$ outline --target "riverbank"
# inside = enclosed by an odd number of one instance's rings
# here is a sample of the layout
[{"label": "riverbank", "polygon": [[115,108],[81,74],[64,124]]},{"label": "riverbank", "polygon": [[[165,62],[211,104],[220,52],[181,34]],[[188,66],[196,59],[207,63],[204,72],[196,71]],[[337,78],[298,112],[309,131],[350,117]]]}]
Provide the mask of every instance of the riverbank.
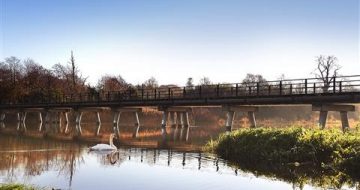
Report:
[{"label": "riverbank", "polygon": [[261,165],[290,165],[299,166],[312,164],[317,167],[334,169],[359,179],[360,159],[360,129],[345,133],[336,129],[328,130],[297,128],[291,128],[281,128],[283,129],[273,128],[241,129],[233,132],[228,135],[221,135],[218,139],[208,142],[204,149],[206,151],[215,153],[225,159],[241,165],[255,163]]},{"label": "riverbank", "polygon": [[29,185],[19,184],[10,183],[8,184],[0,184],[0,190],[40,190],[53,189],[51,188],[41,188]]}]

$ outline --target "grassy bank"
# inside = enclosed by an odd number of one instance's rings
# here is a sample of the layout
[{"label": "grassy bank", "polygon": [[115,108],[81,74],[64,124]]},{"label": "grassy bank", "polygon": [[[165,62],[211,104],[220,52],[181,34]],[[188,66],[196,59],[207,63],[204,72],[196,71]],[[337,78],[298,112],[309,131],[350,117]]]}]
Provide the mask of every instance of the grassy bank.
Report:
[{"label": "grassy bank", "polygon": [[360,130],[344,133],[339,130],[325,130],[297,128],[284,128],[280,129],[270,128],[258,128],[256,129],[241,129],[233,132],[229,135],[222,135],[216,140],[211,141],[205,146],[205,150],[216,153],[226,159],[241,164],[248,163],[279,165],[287,165],[292,164],[296,166],[312,164],[324,168],[329,168],[340,171],[352,176],[359,177],[360,161]]},{"label": "grassy bank", "polygon": [[27,185],[19,184],[0,184],[0,190],[38,190],[43,188],[39,188]]}]

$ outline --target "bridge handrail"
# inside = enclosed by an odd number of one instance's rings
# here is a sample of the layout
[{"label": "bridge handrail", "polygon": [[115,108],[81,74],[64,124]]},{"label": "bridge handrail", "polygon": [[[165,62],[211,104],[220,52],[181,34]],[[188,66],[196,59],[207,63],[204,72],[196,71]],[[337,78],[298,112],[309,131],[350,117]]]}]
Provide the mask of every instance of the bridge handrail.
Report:
[{"label": "bridge handrail", "polygon": [[[164,86],[156,88],[146,88],[143,86],[137,88],[132,86],[127,89],[118,91],[100,91],[92,93],[88,92],[84,93],[68,94],[58,94],[53,97],[47,96],[41,97],[41,99],[31,100],[40,103],[69,103],[90,102],[133,101],[162,100],[185,99],[218,98],[235,98],[260,96],[304,95],[329,93],[360,92],[360,75],[350,75],[348,76],[339,76],[331,78],[330,83],[326,83],[320,78],[287,79],[283,80],[255,82],[228,83],[205,85],[168,87]],[[1,104],[20,104],[33,103],[35,102],[26,101],[26,96],[23,101],[17,102],[13,102],[1,100]]]}]

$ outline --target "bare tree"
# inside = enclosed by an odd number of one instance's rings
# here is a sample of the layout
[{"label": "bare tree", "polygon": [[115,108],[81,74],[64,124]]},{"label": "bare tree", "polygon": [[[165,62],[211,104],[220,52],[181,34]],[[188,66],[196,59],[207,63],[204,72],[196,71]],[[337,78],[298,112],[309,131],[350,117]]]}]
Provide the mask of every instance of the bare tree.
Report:
[{"label": "bare tree", "polygon": [[203,86],[201,85],[211,85],[212,83],[208,77],[204,77],[200,79],[199,84],[199,85]]},{"label": "bare tree", "polygon": [[116,76],[110,75],[103,75],[99,81],[98,80],[97,88],[102,91],[118,91],[127,89],[129,86],[129,85],[121,76],[121,75]]},{"label": "bare tree", "polygon": [[143,83],[143,86],[146,88],[151,88],[149,89],[157,88],[159,86],[157,80],[153,77],[150,78]]},{"label": "bare tree", "polygon": [[267,81],[262,75],[258,74],[254,74],[248,73],[245,78],[244,78],[242,82],[245,84],[258,83],[266,83]]},{"label": "bare tree", "polygon": [[73,53],[73,51],[71,51],[71,53],[70,62],[69,62],[71,65],[71,71],[72,81],[73,89],[75,89],[76,83],[76,75],[77,69],[75,65],[75,61]]},{"label": "bare tree", "polygon": [[63,83],[63,88],[66,89],[67,94],[68,93],[79,92],[79,91],[84,90],[85,84],[87,78],[82,76],[82,75],[77,65],[76,65],[74,56],[72,50],[71,52],[71,56],[68,65],[62,65],[59,63],[53,66],[53,69],[57,77],[65,81],[64,85]]},{"label": "bare tree", "polygon": [[315,77],[320,79],[323,83],[323,92],[327,92],[331,84],[335,79],[338,75],[338,73],[341,68],[341,66],[337,64],[338,59],[334,56],[327,56],[321,55],[316,58],[317,67],[313,73],[314,73]]}]

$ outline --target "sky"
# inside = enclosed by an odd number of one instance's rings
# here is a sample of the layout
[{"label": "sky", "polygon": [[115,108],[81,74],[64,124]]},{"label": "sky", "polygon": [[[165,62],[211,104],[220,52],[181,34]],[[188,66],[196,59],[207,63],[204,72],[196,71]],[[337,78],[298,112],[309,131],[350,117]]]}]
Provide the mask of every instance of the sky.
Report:
[{"label": "sky", "polygon": [[212,82],[217,83],[223,82],[230,83],[241,82],[247,73],[262,74],[267,80],[274,80],[284,74],[286,78],[300,78],[311,77],[316,66],[315,58],[320,55],[335,55],[342,67],[341,74],[346,75],[360,74],[359,0],[210,0],[61,0],[0,0],[0,60],[10,56],[15,56],[21,59],[31,58],[48,68],[57,63],[67,64],[70,57],[70,52],[74,51],[76,62],[90,84],[95,84],[103,74],[120,75],[128,82],[138,84],[153,76],[162,84],[171,84],[184,85],[188,77],[193,77],[195,84],[203,77],[209,77]]}]

